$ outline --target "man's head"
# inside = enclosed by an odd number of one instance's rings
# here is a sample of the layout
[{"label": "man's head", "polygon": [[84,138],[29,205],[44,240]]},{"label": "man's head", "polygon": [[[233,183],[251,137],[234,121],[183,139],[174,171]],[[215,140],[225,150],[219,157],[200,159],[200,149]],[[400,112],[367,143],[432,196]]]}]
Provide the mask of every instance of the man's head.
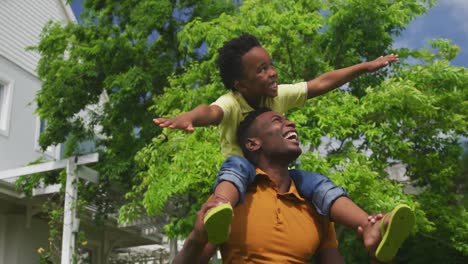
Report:
[{"label": "man's head", "polygon": [[238,129],[237,138],[240,146],[246,159],[252,162],[253,164],[258,165],[259,159],[265,158],[269,161],[280,161],[289,164],[297,158],[302,153],[299,143],[297,131],[295,129],[295,124],[287,119],[282,115],[266,108],[261,108],[250,113],[241,123]]},{"label": "man's head", "polygon": [[258,40],[253,36],[249,34],[245,34],[224,43],[223,47],[218,50],[219,56],[217,61],[221,77],[225,87],[234,91],[238,91],[247,97],[255,97],[268,96],[273,97],[277,95],[277,72],[273,66],[272,61],[267,51],[262,48]]}]

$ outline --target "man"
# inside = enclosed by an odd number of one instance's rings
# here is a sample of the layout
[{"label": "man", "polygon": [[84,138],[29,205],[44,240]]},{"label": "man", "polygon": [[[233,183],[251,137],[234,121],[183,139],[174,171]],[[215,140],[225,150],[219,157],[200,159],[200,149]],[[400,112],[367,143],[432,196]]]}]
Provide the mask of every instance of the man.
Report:
[{"label": "man", "polygon": [[[249,187],[245,197],[245,201],[234,209],[234,220],[231,226],[231,232],[228,241],[220,246],[224,263],[308,263],[313,256],[321,263],[344,263],[338,251],[334,227],[325,217],[318,215],[313,206],[306,202],[298,193],[294,183],[289,176],[288,165],[296,159],[301,153],[295,125],[283,116],[275,112],[262,110],[253,115],[249,115],[239,128],[239,142],[244,152],[245,157],[257,167],[257,177],[254,184]],[[194,229],[187,239],[181,252],[176,257],[173,263],[206,263],[216,248],[207,242],[207,236],[204,228],[203,217],[208,210],[218,205],[213,199],[204,204],[198,215]]]},{"label": "man", "polygon": [[[220,246],[224,263],[308,263],[313,256],[321,263],[344,263],[337,249],[337,243],[333,224],[326,218],[317,214],[316,210],[300,196],[290,176],[291,171],[287,168],[301,153],[297,132],[294,124],[281,115],[268,109],[259,109],[247,116],[240,126],[238,132],[238,141],[245,157],[257,167],[257,177],[246,193],[245,202],[234,209],[234,220],[228,241]],[[408,235],[414,223],[414,214],[408,206],[400,205],[383,220],[369,229],[371,233],[364,243],[371,254],[375,253],[378,259],[389,262]],[[203,205],[198,214],[194,229],[186,240],[183,250],[176,256],[174,263],[206,263],[216,249],[214,245],[209,244],[203,220],[209,209],[220,206],[220,202],[212,199]],[[354,214],[366,214],[346,197],[341,197],[334,203],[348,208]],[[370,221],[374,223],[382,217]]]}]

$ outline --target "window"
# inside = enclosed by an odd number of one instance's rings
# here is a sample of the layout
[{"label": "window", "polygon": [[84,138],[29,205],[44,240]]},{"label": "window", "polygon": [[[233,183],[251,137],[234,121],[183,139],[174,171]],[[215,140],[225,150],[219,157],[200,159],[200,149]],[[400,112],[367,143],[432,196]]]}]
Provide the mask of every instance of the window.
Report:
[{"label": "window", "polygon": [[46,120],[42,119],[40,119],[39,124],[40,122],[39,127],[39,133],[41,134],[45,132],[47,123]]},{"label": "window", "polygon": [[11,114],[13,87],[14,82],[5,78],[0,75],[0,135],[7,136],[9,135],[9,131]]},{"label": "window", "polygon": [[2,115],[2,111],[3,101],[5,90],[4,85],[0,83],[0,102],[2,102],[2,104],[0,104],[0,116]]},{"label": "window", "polygon": [[47,125],[47,120],[37,117],[36,126],[36,139],[35,150],[39,152],[41,152],[52,158],[59,159],[61,154],[61,152],[60,154],[61,148],[60,144],[57,146],[48,146],[46,150],[44,151],[43,152],[39,144],[39,138],[42,133],[45,132]]}]

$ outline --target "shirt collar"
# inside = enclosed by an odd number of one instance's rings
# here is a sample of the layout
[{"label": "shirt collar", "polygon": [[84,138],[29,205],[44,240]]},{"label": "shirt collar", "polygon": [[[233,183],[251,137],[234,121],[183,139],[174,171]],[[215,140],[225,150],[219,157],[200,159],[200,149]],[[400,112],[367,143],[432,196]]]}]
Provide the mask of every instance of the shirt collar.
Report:
[{"label": "shirt collar", "polygon": [[[288,192],[279,194],[279,195],[293,197],[297,199],[298,200],[305,202],[305,198],[301,197],[295,185],[295,183],[293,179],[291,177],[291,183]],[[277,187],[276,185],[264,171],[259,168],[256,168],[256,175],[262,177],[262,178],[267,180],[273,188],[274,187],[277,191]]]},{"label": "shirt collar", "polygon": [[[242,114],[245,115],[255,110],[250,106],[242,95],[241,93],[234,91],[232,93],[233,95],[237,100],[239,102]],[[260,107],[263,107],[265,103],[265,98],[262,97],[261,104],[260,102]]]}]

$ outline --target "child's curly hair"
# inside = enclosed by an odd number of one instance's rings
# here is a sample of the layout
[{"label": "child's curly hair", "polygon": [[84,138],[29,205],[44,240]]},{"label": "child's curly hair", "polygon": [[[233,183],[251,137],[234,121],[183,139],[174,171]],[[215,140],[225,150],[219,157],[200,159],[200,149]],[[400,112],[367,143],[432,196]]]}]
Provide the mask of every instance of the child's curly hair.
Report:
[{"label": "child's curly hair", "polygon": [[217,64],[219,68],[221,78],[223,82],[226,89],[230,89],[235,91],[234,82],[242,78],[243,69],[242,64],[242,56],[248,52],[255,47],[262,47],[256,37],[247,33],[243,33],[242,35],[238,37],[225,42],[223,46],[218,51],[219,55],[217,60]]}]

